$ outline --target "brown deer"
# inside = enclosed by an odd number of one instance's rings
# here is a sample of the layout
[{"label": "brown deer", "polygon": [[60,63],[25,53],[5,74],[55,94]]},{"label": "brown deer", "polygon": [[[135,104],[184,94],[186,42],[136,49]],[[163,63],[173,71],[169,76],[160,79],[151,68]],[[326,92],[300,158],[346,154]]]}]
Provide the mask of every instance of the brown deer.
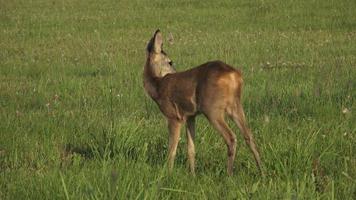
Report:
[{"label": "brown deer", "polygon": [[212,125],[222,136],[227,146],[227,153],[228,157],[227,166],[227,171],[230,176],[233,172],[233,165],[236,149],[236,137],[225,121],[225,114],[232,118],[239,128],[246,142],[253,154],[258,168],[262,174],[261,165],[261,160],[252,135],[247,125],[241,101],[242,86],[243,82],[241,72],[238,70],[220,61],[211,61],[186,71],[181,72],[177,72],[172,65],[172,62],[162,48],[163,44],[163,39],[160,30],[157,30],[147,46],[147,57],[143,72],[144,87],[149,96],[156,102],[167,120],[169,132],[168,167],[169,171],[172,171],[178,143],[180,135],[181,126],[186,122],[186,130],[188,153],[189,166],[192,174],[195,174],[195,149],[194,145],[195,131],[195,117],[200,113],[204,114]]}]

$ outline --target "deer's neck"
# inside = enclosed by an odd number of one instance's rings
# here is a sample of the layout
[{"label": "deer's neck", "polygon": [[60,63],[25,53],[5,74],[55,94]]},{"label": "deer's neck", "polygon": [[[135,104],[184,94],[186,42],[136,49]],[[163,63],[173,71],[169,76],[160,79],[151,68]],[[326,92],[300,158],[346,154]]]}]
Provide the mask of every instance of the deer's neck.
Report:
[{"label": "deer's neck", "polygon": [[159,77],[156,76],[153,70],[148,61],[147,61],[145,66],[144,69],[143,80],[144,78],[144,88],[148,94],[153,100],[157,101],[159,97],[158,90],[159,81]]}]

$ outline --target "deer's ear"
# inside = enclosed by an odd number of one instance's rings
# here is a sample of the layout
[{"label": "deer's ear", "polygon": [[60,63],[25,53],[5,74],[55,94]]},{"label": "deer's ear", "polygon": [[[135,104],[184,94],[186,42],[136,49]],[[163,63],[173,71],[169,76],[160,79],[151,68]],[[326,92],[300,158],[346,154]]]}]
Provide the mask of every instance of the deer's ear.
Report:
[{"label": "deer's ear", "polygon": [[163,40],[162,35],[159,29],[155,32],[154,37],[154,50],[156,53],[160,53],[162,50]]}]

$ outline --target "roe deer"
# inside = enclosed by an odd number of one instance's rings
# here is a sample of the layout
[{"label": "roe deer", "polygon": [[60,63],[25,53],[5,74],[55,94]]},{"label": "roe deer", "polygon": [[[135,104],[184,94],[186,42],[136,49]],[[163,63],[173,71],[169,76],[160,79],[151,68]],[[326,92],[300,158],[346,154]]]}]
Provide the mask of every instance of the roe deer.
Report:
[{"label": "roe deer", "polygon": [[157,30],[147,45],[147,59],[144,68],[143,76],[145,89],[148,94],[158,105],[168,122],[169,135],[168,166],[169,171],[172,171],[182,124],[186,122],[186,132],[187,140],[189,165],[191,173],[195,175],[195,149],[194,145],[195,131],[195,116],[201,113],[204,114],[212,125],[222,136],[227,146],[227,156],[228,154],[227,169],[228,175],[232,175],[233,171],[233,165],[236,149],[236,137],[225,121],[225,114],[232,118],[239,128],[246,142],[253,154],[257,165],[262,174],[261,163],[260,157],[252,135],[247,125],[241,101],[242,86],[243,82],[241,72],[226,64],[221,61],[211,61],[186,71],[178,72],[172,67],[172,62],[162,48],[163,40],[160,30]]}]

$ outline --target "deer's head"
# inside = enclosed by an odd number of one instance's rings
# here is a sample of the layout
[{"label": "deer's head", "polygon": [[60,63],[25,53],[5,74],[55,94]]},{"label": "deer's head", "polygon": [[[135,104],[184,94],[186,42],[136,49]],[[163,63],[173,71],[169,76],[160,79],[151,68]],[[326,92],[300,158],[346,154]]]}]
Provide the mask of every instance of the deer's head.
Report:
[{"label": "deer's head", "polygon": [[172,61],[163,50],[163,39],[160,30],[157,30],[149,42],[146,49],[148,66],[149,67],[151,68],[152,75],[156,77],[162,77],[170,73],[175,73],[176,71],[174,67],[173,68],[173,63]]}]

